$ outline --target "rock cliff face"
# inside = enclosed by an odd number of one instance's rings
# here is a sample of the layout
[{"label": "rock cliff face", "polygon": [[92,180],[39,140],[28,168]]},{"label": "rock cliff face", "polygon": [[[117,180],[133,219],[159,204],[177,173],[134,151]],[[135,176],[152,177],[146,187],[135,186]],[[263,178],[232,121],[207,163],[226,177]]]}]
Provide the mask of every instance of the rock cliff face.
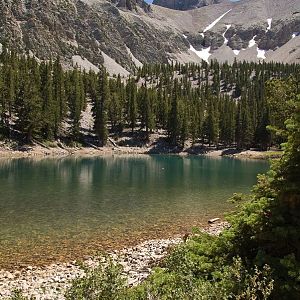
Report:
[{"label": "rock cliff face", "polygon": [[[150,6],[142,0],[46,0],[42,1],[34,0],[0,0],[0,43],[19,51],[29,53],[42,60],[60,56],[67,67],[76,63],[83,67],[96,69],[103,63],[111,73],[121,73],[125,75],[143,63],[166,63],[173,59],[182,62],[201,62],[202,58],[206,60],[215,59],[232,62],[234,58],[255,61],[264,59],[288,62],[300,62],[300,0],[244,0],[237,2],[221,1],[220,3],[186,11],[174,10],[155,5]],[[211,4],[217,2],[208,0],[205,4]]]},{"label": "rock cliff face", "polygon": [[198,8],[209,5],[220,3],[223,0],[154,0],[153,3],[153,4],[171,9],[178,10],[186,10]]},{"label": "rock cliff face", "polygon": [[130,10],[131,11],[138,11],[138,7],[142,8],[145,12],[150,12],[151,10],[151,6],[144,1],[142,0],[113,0],[112,3],[116,4],[116,6],[121,8]]},{"label": "rock cliff face", "polygon": [[[59,55],[63,57],[66,63],[71,63],[72,57],[78,55],[97,65],[104,63],[103,53],[112,58],[128,70],[132,70],[135,66],[132,58],[132,54],[138,60],[151,62],[167,62],[167,51],[177,44],[176,39],[181,40],[180,36],[174,36],[174,33],[167,30],[157,30],[154,25],[148,24],[138,17],[150,13],[145,2],[128,0],[124,8],[122,0],[115,3],[104,1],[90,1],[64,0],[44,1],[0,0],[0,42],[19,51],[30,52],[40,59],[48,59]],[[165,41],[170,35],[175,37],[167,43]]]}]

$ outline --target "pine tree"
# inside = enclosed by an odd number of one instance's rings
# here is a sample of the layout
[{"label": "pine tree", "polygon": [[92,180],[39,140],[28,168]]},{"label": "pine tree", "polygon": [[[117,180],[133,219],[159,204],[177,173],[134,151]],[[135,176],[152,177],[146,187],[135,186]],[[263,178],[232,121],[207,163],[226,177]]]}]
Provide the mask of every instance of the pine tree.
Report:
[{"label": "pine tree", "polygon": [[220,104],[220,141],[222,141],[224,145],[228,146],[233,144],[235,137],[235,128],[236,124],[235,119],[235,103],[227,97],[221,99]]},{"label": "pine tree", "polygon": [[127,85],[127,91],[128,111],[128,122],[131,128],[131,131],[134,132],[134,129],[136,125],[137,113],[137,87],[134,78],[130,78]]},{"label": "pine tree", "polygon": [[162,128],[166,128],[168,120],[169,108],[169,98],[167,94],[165,89],[162,88],[162,80],[160,80],[160,82],[158,86],[157,99],[157,110],[158,108],[157,115],[157,119]]},{"label": "pine tree", "polygon": [[94,129],[99,141],[99,145],[104,146],[106,145],[108,137],[107,120],[107,107],[109,106],[110,98],[110,94],[108,78],[107,72],[104,68],[101,73],[99,75],[99,93],[97,98],[96,96],[96,100],[93,105],[93,114],[95,122],[94,123]]},{"label": "pine tree", "polygon": [[53,87],[51,63],[47,63],[40,66],[41,72],[41,94],[43,105],[42,103],[43,123],[43,132],[44,136],[47,140],[51,140],[54,138],[55,124],[55,104],[53,98]]},{"label": "pine tree", "polygon": [[3,112],[4,109],[3,104],[5,100],[4,95],[4,85],[3,72],[3,68],[4,67],[0,66],[0,138],[2,138],[2,135],[4,127]]},{"label": "pine tree", "polygon": [[240,103],[238,108],[237,121],[237,128],[236,132],[237,136],[236,135],[237,146],[240,150],[244,148],[249,149],[250,147],[253,143],[254,134],[254,130],[253,123],[249,107],[247,99],[243,96]]},{"label": "pine tree", "polygon": [[120,124],[122,119],[122,107],[120,99],[120,95],[116,92],[113,92],[111,95],[111,99],[109,103],[108,112],[109,118],[111,125],[111,126],[113,132],[117,132],[120,128]]},{"label": "pine tree", "polygon": [[218,112],[215,104],[214,103],[215,99],[211,98],[208,101],[208,106],[206,124],[207,131],[206,133],[209,146],[212,144],[218,145],[219,133],[219,121]]},{"label": "pine tree", "polygon": [[146,87],[148,86],[143,86],[145,87],[141,90],[143,91],[142,98],[142,118],[143,122],[142,122],[145,128],[146,132],[146,137],[147,141],[149,139],[149,135],[153,130],[155,126],[155,123],[153,109],[151,96],[151,90]]},{"label": "pine tree", "polygon": [[69,107],[70,115],[71,126],[70,127],[70,133],[71,139],[75,141],[79,139],[80,135],[80,126],[81,114],[83,103],[84,93],[83,88],[83,84],[82,79],[80,75],[80,72],[76,67],[71,73],[68,78],[66,84],[67,84],[68,96]]},{"label": "pine tree", "polygon": [[5,62],[2,69],[2,85],[1,108],[1,119],[2,127],[6,135],[10,129],[9,120],[12,115],[12,108],[15,101],[16,85],[15,80],[16,82],[15,73],[16,71],[14,67],[14,60],[15,58],[13,54],[9,54],[7,53]]},{"label": "pine tree", "polygon": [[181,101],[180,106],[180,143],[182,148],[184,148],[185,142],[188,139],[189,135],[189,119],[188,108],[183,101]]},{"label": "pine tree", "polygon": [[57,138],[61,129],[62,123],[65,118],[66,118],[67,112],[67,103],[65,87],[65,75],[61,66],[59,56],[54,63],[53,68],[53,97],[54,119],[54,137]]},{"label": "pine tree", "polygon": [[256,138],[255,139],[255,144],[260,146],[261,149],[266,151],[270,145],[271,143],[271,133],[269,129],[267,128],[270,123],[270,119],[269,110],[267,107],[264,110],[264,111],[255,134]]},{"label": "pine tree", "polygon": [[168,128],[168,133],[171,144],[176,144],[180,133],[180,125],[178,119],[178,96],[179,92],[178,90],[179,88],[177,79],[175,79],[172,94],[171,103],[171,107],[169,115]]},{"label": "pine tree", "polygon": [[16,124],[19,129],[24,135],[27,142],[31,142],[34,136],[39,134],[42,124],[42,101],[40,91],[40,77],[38,65],[33,59],[29,59],[23,69],[22,77],[22,81],[18,95],[17,100],[17,120]]}]

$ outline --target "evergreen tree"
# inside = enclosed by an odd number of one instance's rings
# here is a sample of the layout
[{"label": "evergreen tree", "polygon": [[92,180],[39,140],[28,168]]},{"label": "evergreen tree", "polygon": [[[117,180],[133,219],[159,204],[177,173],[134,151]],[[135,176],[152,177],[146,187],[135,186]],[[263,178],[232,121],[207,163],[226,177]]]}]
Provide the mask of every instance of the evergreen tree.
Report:
[{"label": "evergreen tree", "polygon": [[236,123],[235,118],[236,120],[235,113],[236,107],[234,102],[227,97],[226,97],[220,100],[220,140],[224,145],[228,146],[233,144],[235,139],[235,129]]},{"label": "evergreen tree", "polygon": [[80,126],[81,114],[83,103],[84,93],[83,88],[83,84],[82,79],[80,75],[80,72],[76,67],[69,75],[66,83],[68,92],[68,98],[70,115],[70,119],[71,123],[70,130],[71,139],[75,141],[79,139],[80,135]]},{"label": "evergreen tree", "polygon": [[11,118],[12,114],[12,109],[15,101],[16,87],[16,82],[14,64],[15,56],[12,54],[7,54],[6,56],[7,62],[3,65],[2,72],[2,81],[1,104],[1,120],[3,131],[4,129],[7,134],[10,129],[9,120]]},{"label": "evergreen tree", "polygon": [[236,128],[236,136],[237,146],[240,150],[244,148],[249,149],[252,144],[253,144],[254,132],[254,128],[248,103],[246,98],[242,97],[241,103],[239,103],[237,111]]},{"label": "evergreen tree", "polygon": [[147,141],[149,139],[149,135],[153,130],[155,126],[155,122],[154,117],[151,95],[151,90],[146,87],[148,86],[144,86],[142,90],[142,102],[141,106],[142,108],[141,114],[142,118],[142,123],[145,128],[146,133],[146,137]]},{"label": "evergreen tree", "polygon": [[27,142],[31,142],[34,136],[40,134],[40,130],[42,125],[42,101],[40,91],[40,77],[38,65],[33,59],[29,59],[26,65],[24,65],[23,71],[21,75],[22,80],[20,86],[19,92],[17,98],[17,108],[16,112],[17,116],[16,127],[22,132],[25,137]]},{"label": "evergreen tree", "polygon": [[179,90],[178,81],[176,78],[174,81],[174,85],[172,93],[171,103],[171,107],[169,115],[168,129],[168,133],[170,141],[172,144],[176,144],[180,133],[180,125],[178,119],[178,98]]},{"label": "evergreen tree", "polygon": [[52,63],[47,63],[40,66],[41,72],[41,88],[42,106],[43,124],[44,122],[42,131],[44,136],[47,140],[51,140],[54,138],[55,124],[55,104],[53,98],[53,92],[52,69],[51,71]]},{"label": "evergreen tree", "polygon": [[107,142],[108,137],[107,120],[107,107],[109,106],[110,100],[110,93],[108,77],[107,73],[105,69],[103,69],[101,73],[99,75],[99,92],[98,97],[97,97],[93,107],[93,114],[95,122],[94,125],[94,129],[99,141],[100,146],[105,146]]},{"label": "evergreen tree", "polygon": [[67,112],[67,103],[65,85],[65,75],[61,66],[59,56],[54,63],[53,68],[53,100],[54,122],[54,134],[55,138],[57,138],[61,129],[62,123],[65,118],[66,118]]},{"label": "evergreen tree", "polygon": [[209,99],[209,100],[207,112],[207,118],[206,122],[207,130],[206,135],[207,133],[207,138],[209,146],[212,144],[218,145],[219,133],[219,121],[218,114],[215,103],[214,102],[214,98]]},{"label": "evergreen tree", "polygon": [[118,131],[120,128],[120,126],[122,118],[122,104],[120,98],[120,96],[117,92],[113,92],[111,95],[111,99],[109,103],[108,113],[111,126],[113,132],[118,132]]},{"label": "evergreen tree", "polygon": [[128,122],[131,128],[131,131],[134,132],[134,129],[136,125],[137,113],[137,87],[134,78],[130,78],[132,79],[129,79],[126,90],[127,90],[128,111]]},{"label": "evergreen tree", "polygon": [[180,104],[180,143],[182,148],[184,148],[185,142],[188,139],[189,135],[189,120],[188,107],[182,101]]},{"label": "evergreen tree", "polygon": [[[4,94],[4,84],[3,71],[3,67],[0,66],[0,134],[2,133],[3,133],[4,125],[5,121],[4,123],[3,117],[4,113],[3,114],[4,108],[4,103],[5,99]],[[2,136],[0,135],[0,139]]]}]

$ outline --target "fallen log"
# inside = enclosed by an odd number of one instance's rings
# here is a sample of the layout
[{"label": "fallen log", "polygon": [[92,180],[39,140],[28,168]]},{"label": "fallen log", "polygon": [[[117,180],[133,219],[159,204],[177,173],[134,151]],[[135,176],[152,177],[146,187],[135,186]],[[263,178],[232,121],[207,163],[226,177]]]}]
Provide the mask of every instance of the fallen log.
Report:
[{"label": "fallen log", "polygon": [[212,224],[218,221],[220,221],[220,218],[215,218],[211,219],[207,222],[210,224]]},{"label": "fallen log", "polygon": [[118,148],[118,146],[113,139],[109,138],[108,139],[112,144],[113,146]]},{"label": "fallen log", "polygon": [[101,150],[100,147],[97,146],[89,142],[85,141],[86,144],[91,147],[97,150]]},{"label": "fallen log", "polygon": [[41,142],[38,141],[34,139],[31,140],[35,143],[35,144],[40,145],[40,146],[45,148],[49,150],[51,150],[50,147],[49,147]]}]

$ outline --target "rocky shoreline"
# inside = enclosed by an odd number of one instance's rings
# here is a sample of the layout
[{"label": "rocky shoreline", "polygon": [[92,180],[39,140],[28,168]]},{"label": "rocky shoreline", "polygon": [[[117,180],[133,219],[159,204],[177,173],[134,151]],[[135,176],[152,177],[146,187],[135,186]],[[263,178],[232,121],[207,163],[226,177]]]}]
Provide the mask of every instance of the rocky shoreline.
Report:
[{"label": "rocky shoreline", "polygon": [[58,147],[48,148],[38,145],[28,147],[24,147],[20,149],[14,149],[0,144],[0,158],[8,159],[17,158],[33,158],[56,157],[94,157],[101,156],[124,155],[138,155],[161,154],[170,154],[183,156],[187,156],[191,155],[195,156],[222,157],[230,157],[240,159],[264,159],[277,158],[282,155],[282,151],[261,151],[251,150],[239,151],[231,148],[219,150],[202,148],[191,151],[186,149],[180,150],[160,149],[155,151],[150,147],[127,147],[123,146],[113,147],[108,146],[100,148],[87,147],[69,148],[60,148]]},{"label": "rocky shoreline", "polygon": [[[29,297],[30,299],[51,300],[55,299],[60,300],[64,299],[64,293],[70,287],[72,279],[85,276],[85,272],[75,260],[74,262],[53,264],[43,267],[39,267],[29,266],[23,269],[10,272],[5,270],[0,270],[0,299],[6,299],[11,296],[14,290],[20,290],[25,297]],[[119,251],[115,251],[108,253],[113,259],[123,266],[124,274],[128,279],[128,285],[132,286],[138,284],[150,275],[153,266],[157,265],[162,258],[166,256],[170,248],[181,243],[186,237],[182,238],[177,236],[169,239],[149,240],[141,243],[134,247],[125,248]],[[227,222],[219,222],[210,225],[202,230],[213,235],[217,235],[225,228],[229,226]],[[91,269],[99,264],[99,259],[93,257],[89,257],[82,263]]]}]

